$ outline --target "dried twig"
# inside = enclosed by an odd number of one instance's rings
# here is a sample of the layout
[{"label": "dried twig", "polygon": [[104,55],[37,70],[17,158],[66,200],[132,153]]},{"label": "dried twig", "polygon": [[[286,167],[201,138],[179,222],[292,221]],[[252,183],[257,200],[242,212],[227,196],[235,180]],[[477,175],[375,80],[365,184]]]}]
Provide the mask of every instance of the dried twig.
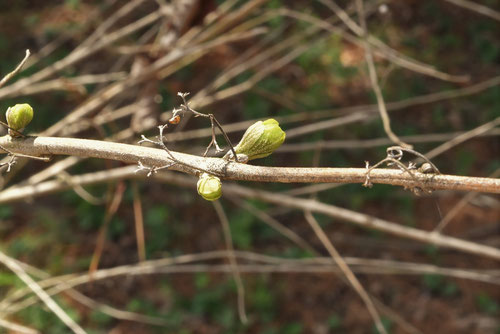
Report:
[{"label": "dried twig", "polygon": [[[338,4],[331,0],[321,0],[319,1],[329,8],[344,22],[347,27],[359,37],[365,36],[364,40],[373,46],[386,51],[382,54],[387,56],[392,61],[400,66],[404,66],[417,72],[432,76],[446,81],[457,82],[466,82],[470,80],[470,77],[466,75],[452,75],[438,71],[434,68],[411,59],[406,56],[400,54],[386,45],[378,39],[368,34],[365,35],[361,26],[360,26],[353,20],[349,16]],[[394,56],[398,53],[398,57]]]},{"label": "dried twig", "polygon": [[[453,219],[467,204],[469,202],[474,198],[478,196],[478,193],[474,192],[469,192],[450,210],[448,212],[441,220],[437,225],[433,231],[437,233],[441,233],[442,231]],[[491,177],[496,177],[500,176],[500,169],[498,169],[489,176]]]},{"label": "dried twig", "polygon": [[219,201],[214,201],[213,205],[221,223],[223,231],[228,257],[231,267],[231,271],[237,288],[238,300],[238,312],[240,319],[243,324],[246,324],[248,321],[245,308],[245,292],[243,283],[234,251],[233,240],[232,242],[231,232],[228,219],[226,215],[222,206]]},{"label": "dried twig", "polygon": [[312,254],[316,253],[315,252],[314,248],[303,238],[298,234],[291,229],[274,218],[266,212],[238,198],[228,196],[227,199],[246,210],[257,218],[282,235],[294,243],[298,246],[306,250]]},{"label": "dried twig", "polygon": [[[341,139],[337,140],[324,140],[313,142],[305,142],[289,144],[284,144],[276,151],[277,153],[292,152],[298,152],[309,151],[318,147],[324,150],[351,149],[365,149],[391,145],[392,141],[386,137],[379,137],[381,138],[366,139],[362,139],[345,140]],[[465,133],[466,132],[453,132],[449,133],[438,133],[404,136],[399,137],[404,141],[410,143],[417,144],[437,142],[445,142],[450,140]],[[477,137],[496,137],[500,136],[500,129],[491,129],[477,135]]]},{"label": "dried twig", "polygon": [[144,230],[144,223],[142,206],[140,194],[138,188],[137,182],[133,181],[131,185],[133,194],[133,201],[134,217],[136,236],[138,256],[139,261],[145,261],[146,259],[145,237]]},{"label": "dried twig", "polygon": [[487,132],[499,125],[500,125],[500,117],[497,118],[487,123],[481,125],[473,129],[463,133],[444,143],[436,147],[430,151],[425,154],[429,159],[435,158],[437,156],[443,153],[453,147],[462,143],[463,142]]},{"label": "dried twig", "polygon": [[5,85],[8,81],[18,73],[19,73],[24,65],[28,59],[30,55],[30,51],[27,49],[25,53],[25,57],[23,59],[17,66],[14,70],[3,77],[0,81],[0,88]]},{"label": "dried twig", "polygon": [[[66,290],[66,296],[70,297],[79,303],[92,309],[108,315],[114,318],[160,326],[167,326],[167,320],[133,312],[121,310],[96,301],[75,290],[70,287]],[[38,301],[33,297],[28,297],[22,301],[22,298],[31,290],[28,288],[20,288],[9,295],[0,302],[0,313],[4,316],[18,311]],[[43,281],[39,281],[39,285],[43,288],[47,288],[44,282],[52,280],[51,276],[39,269],[17,260],[15,261],[28,273],[39,278],[43,279]],[[65,285],[64,279],[57,284]],[[18,329],[19,333],[24,333],[22,330]]]},{"label": "dried twig", "polygon": [[60,173],[56,175],[56,177],[64,182],[68,182],[68,183],[72,188],[75,193],[81,198],[91,204],[96,205],[100,205],[104,203],[104,198],[99,198],[91,194],[80,185],[76,184],[76,185],[71,184],[71,175],[65,171],[60,171]]},{"label": "dried twig", "polygon": [[89,268],[89,273],[91,274],[95,272],[98,268],[99,263],[103,252],[106,240],[106,236],[110,223],[118,208],[122,201],[124,190],[125,192],[125,186],[124,182],[119,182],[116,186],[113,196],[104,216],[103,222],[100,227],[95,247]]},{"label": "dried twig", "polygon": [[0,262],[2,263],[16,274],[44,303],[62,322],[76,334],[84,334],[87,332],[81,328],[74,320],[70,318],[64,310],[41,288],[24,270],[17,262],[2,252],[0,250]]},{"label": "dried twig", "polygon": [[[186,100],[186,96],[190,93],[178,93],[178,96],[182,97],[183,103],[181,106],[181,110],[188,111],[192,113],[197,117],[202,117],[209,118],[211,123],[212,134],[212,138],[203,155],[205,157],[213,144],[215,146],[216,152],[221,152],[223,151],[219,146],[216,140],[215,127],[219,129],[230,148],[230,150],[233,154],[234,157],[236,157],[236,153],[232,144],[229,138],[221,125],[217,120],[213,114],[204,114],[194,110],[190,108]],[[173,117],[174,119],[178,114],[179,110],[174,110]]]},{"label": "dried twig", "polygon": [[381,333],[388,334],[383,325],[379,314],[372,300],[368,294],[342,257],[338,252],[329,239],[310,211],[305,211],[305,217],[307,221],[328,252],[340,269],[356,292],[357,292],[365,304],[376,325],[377,330]]},{"label": "dried twig", "polygon": [[7,320],[3,319],[0,318],[0,328],[5,328],[9,330],[13,333],[26,334],[40,334],[40,332],[34,329],[24,326],[18,324]]},{"label": "dried twig", "polygon": [[500,13],[486,6],[484,6],[475,2],[470,1],[466,0],[443,0],[455,5],[475,12],[486,16],[498,21],[500,21]]},{"label": "dried twig", "polygon": [[158,125],[159,131],[159,141],[153,141],[148,139],[142,134],[142,139],[138,143],[140,144],[145,142],[154,144],[161,147],[167,153],[169,157],[167,162],[163,164],[155,165],[156,164],[148,165],[144,165],[143,160],[137,160],[138,166],[137,172],[144,170],[148,171],[147,175],[148,177],[156,173],[160,170],[164,169],[168,169],[174,167],[177,165],[183,166],[198,172],[203,172],[211,174],[218,176],[222,176],[224,175],[217,171],[209,171],[209,170],[179,159],[169,150],[164,141],[164,137],[163,132],[168,125]]},{"label": "dried twig", "polygon": [[[204,261],[223,260],[228,257],[229,250],[218,250],[194,254],[188,254],[147,261],[135,264],[118,266],[111,268],[97,270],[92,276],[87,273],[65,275],[54,277],[48,277],[44,274],[44,279],[39,281],[39,285],[44,288],[52,295],[63,292],[83,284],[124,275],[141,275],[167,273],[219,272],[230,273],[233,269],[231,265],[217,264],[189,264],[196,262]],[[384,275],[404,274],[419,275],[426,273],[478,281],[496,285],[500,284],[498,278],[498,273],[493,270],[489,271],[483,271],[472,269],[445,268],[433,265],[389,260],[369,259],[346,257],[345,261],[355,272],[362,273]],[[238,260],[244,260],[251,263],[239,265],[240,271],[251,273],[293,272],[304,273],[327,273],[338,272],[338,267],[331,265],[335,262],[329,257],[320,257],[295,259],[276,257],[257,253],[238,251],[233,251]],[[1,308],[4,314],[10,314],[35,303],[36,299],[29,297],[23,300],[29,291],[25,288],[20,288],[3,301]],[[157,323],[158,319],[154,318],[146,323]]]},{"label": "dried twig", "polygon": [[380,86],[378,82],[378,77],[374,63],[373,54],[370,44],[366,40],[367,33],[366,22],[363,4],[363,0],[356,0],[356,5],[358,10],[358,14],[360,22],[362,43],[365,50],[365,57],[367,62],[369,73],[370,81],[377,100],[377,102],[384,129],[389,138],[394,142],[399,145],[406,148],[412,148],[412,146],[402,141],[393,131],[390,124],[390,120]]}]

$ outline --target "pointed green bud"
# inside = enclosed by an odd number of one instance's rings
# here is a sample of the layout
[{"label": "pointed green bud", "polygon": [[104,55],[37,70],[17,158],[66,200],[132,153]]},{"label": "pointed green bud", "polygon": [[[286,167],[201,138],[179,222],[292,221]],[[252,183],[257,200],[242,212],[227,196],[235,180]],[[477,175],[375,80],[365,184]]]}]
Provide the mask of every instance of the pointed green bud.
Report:
[{"label": "pointed green bud", "polygon": [[247,156],[249,161],[250,160],[266,157],[273,153],[284,141],[286,136],[285,132],[280,127],[278,122],[274,119],[268,119],[268,120],[256,122],[247,129],[238,145],[235,147],[235,151],[239,157],[239,155]]},{"label": "pointed green bud", "polygon": [[222,187],[220,179],[218,177],[205,173],[203,173],[199,178],[197,185],[197,190],[200,195],[206,200],[210,201],[214,201],[220,198],[222,194]]},{"label": "pointed green bud", "polygon": [[[30,105],[25,103],[26,104],[16,104],[15,106],[7,108],[6,116],[7,122],[9,127],[17,131],[21,131],[30,123],[33,118],[33,109]],[[9,130],[9,135],[14,137],[19,136],[16,132]]]}]

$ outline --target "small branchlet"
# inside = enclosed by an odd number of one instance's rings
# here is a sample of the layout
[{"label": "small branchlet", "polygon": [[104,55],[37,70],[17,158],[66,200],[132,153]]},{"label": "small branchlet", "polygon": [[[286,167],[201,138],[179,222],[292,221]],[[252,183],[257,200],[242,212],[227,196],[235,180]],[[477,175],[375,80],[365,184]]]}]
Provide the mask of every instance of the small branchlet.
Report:
[{"label": "small branchlet", "polygon": [[[386,163],[388,167],[395,167],[403,172],[408,173],[416,184],[420,184],[418,186],[406,187],[404,189],[409,189],[417,195],[424,193],[429,193],[432,191],[426,188],[424,184],[419,183],[415,173],[418,172],[428,174],[441,174],[438,168],[426,157],[422,154],[412,149],[399,146],[392,146],[386,149],[387,155],[385,158],[374,165],[370,167],[369,162],[365,160],[365,166],[367,170],[365,176],[365,181],[363,186],[370,188],[373,186],[370,177],[370,172],[374,169]],[[419,168],[415,162],[411,161],[406,165],[401,161],[405,152],[412,154],[426,161]]]},{"label": "small branchlet", "polygon": [[225,140],[229,146],[231,152],[236,155],[235,150],[229,138],[219,122],[218,121],[213,114],[205,114],[197,111],[191,108],[188,103],[186,98],[190,93],[185,93],[179,92],[178,95],[183,100],[183,104],[180,105],[180,109],[174,109],[172,118],[168,122],[175,120],[177,123],[170,123],[173,124],[177,124],[180,119],[180,112],[190,112],[196,117],[200,117],[209,118],[211,123],[212,134],[211,141],[207,147],[203,155],[204,157],[209,153],[210,148],[214,147],[217,154],[218,153],[224,151],[220,147],[216,139],[216,134],[215,129],[218,128],[224,137]]},{"label": "small branchlet", "polygon": [[165,165],[160,167],[155,167],[145,166],[140,160],[138,163],[137,169],[135,170],[135,174],[136,173],[140,171],[146,171],[147,173],[147,177],[150,177],[151,175],[156,174],[159,170],[163,169],[167,169],[177,163],[173,162],[170,164]]},{"label": "small branchlet", "polygon": [[175,157],[165,144],[163,130],[169,126],[167,124],[158,126],[159,132],[158,141],[151,140],[142,135],[141,136],[142,139],[137,143],[140,144],[147,142],[161,147],[169,156],[171,162],[163,166],[144,166],[140,161],[138,164],[138,168],[135,172],[142,170],[148,170],[148,176],[152,175],[152,173],[155,173],[159,170],[163,169],[167,169],[177,164],[185,166],[198,171],[199,173],[203,172],[220,176],[225,176],[220,173],[206,170],[197,166],[184,162]]},{"label": "small branchlet", "polygon": [[175,157],[171,151],[170,151],[165,143],[166,139],[164,135],[164,131],[170,123],[174,125],[179,123],[183,114],[187,111],[191,112],[196,116],[210,117],[212,124],[212,141],[207,148],[203,156],[205,156],[212,145],[215,145],[217,151],[220,149],[215,139],[215,125],[219,126],[224,135],[227,136],[218,122],[213,115],[205,115],[194,110],[189,107],[185,98],[189,93],[177,93],[183,99],[183,103],[179,109],[175,108],[172,115],[167,124],[158,126],[159,132],[158,140],[152,140],[147,138],[143,135],[141,135],[141,140],[137,143],[141,144],[146,142],[161,147],[169,156],[169,158],[172,162],[166,165],[157,167],[158,166],[144,166],[141,161],[138,164],[138,169],[135,171],[148,171],[148,176],[153,174],[162,169],[166,169],[177,164],[191,168],[201,173],[205,173],[220,176],[224,176],[220,173],[206,170],[202,168],[184,162]]},{"label": "small branchlet", "polygon": [[168,127],[167,123],[166,125],[162,125],[158,126],[159,132],[158,140],[156,141],[151,140],[142,135],[141,136],[142,139],[137,144],[141,144],[145,142],[150,143],[154,145],[159,146],[166,151],[170,158],[173,162],[177,163],[179,162],[173,155],[166,145],[164,141],[164,134],[163,136],[164,129]]},{"label": "small branchlet", "polygon": [[11,171],[11,167],[16,163],[16,157],[13,155],[11,155],[11,157],[9,161],[2,163],[0,163],[0,167],[7,166],[6,173],[7,171],[7,173]]},{"label": "small branchlet", "polygon": [[8,81],[18,73],[19,73],[27,61],[30,55],[30,52],[28,48],[25,53],[25,57],[23,59],[14,70],[3,77],[0,81],[0,88],[4,86]]}]

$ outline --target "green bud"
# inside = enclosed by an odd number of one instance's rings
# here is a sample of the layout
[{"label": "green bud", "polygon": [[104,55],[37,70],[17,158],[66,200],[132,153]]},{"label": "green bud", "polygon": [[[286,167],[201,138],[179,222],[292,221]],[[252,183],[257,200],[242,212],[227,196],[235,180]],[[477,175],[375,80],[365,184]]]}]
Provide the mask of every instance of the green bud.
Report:
[{"label": "green bud", "polygon": [[266,157],[273,153],[284,141],[286,136],[285,132],[279,127],[279,123],[274,119],[268,119],[268,120],[256,122],[247,129],[238,145],[234,148],[237,155],[243,155],[248,157],[248,160],[251,160]]},{"label": "green bud", "polygon": [[[33,108],[29,104],[23,103],[25,104],[16,104],[15,106],[7,108],[6,116],[7,122],[9,127],[17,131],[21,131],[30,123],[33,118]],[[9,134],[12,136],[17,136],[18,134],[13,131],[9,130]]]},{"label": "green bud", "polygon": [[205,173],[203,173],[199,178],[197,185],[197,190],[200,195],[206,200],[210,201],[214,201],[220,198],[222,194],[222,187],[220,179],[218,177]]}]

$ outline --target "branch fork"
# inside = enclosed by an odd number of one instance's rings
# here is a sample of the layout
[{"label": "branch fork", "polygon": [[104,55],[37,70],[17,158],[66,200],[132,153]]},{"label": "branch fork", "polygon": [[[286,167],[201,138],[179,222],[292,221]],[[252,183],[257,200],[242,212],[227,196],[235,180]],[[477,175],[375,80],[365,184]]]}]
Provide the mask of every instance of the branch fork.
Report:
[{"label": "branch fork", "polygon": [[[441,174],[439,170],[429,159],[419,152],[412,149],[400,146],[392,146],[387,148],[387,157],[370,167],[369,162],[365,160],[365,167],[366,169],[364,187],[371,188],[373,184],[371,181],[370,174],[374,169],[386,163],[389,168],[394,166],[410,176],[416,185],[406,186],[403,188],[411,190],[414,194],[419,195],[423,193],[431,193],[432,189],[427,186],[417,179],[415,172],[437,175]],[[426,161],[417,169],[417,165],[414,161],[410,161],[407,166],[401,161],[405,152],[412,154]]]},{"label": "branch fork", "polygon": [[206,157],[211,147],[215,147],[216,154],[224,151],[218,144],[216,138],[215,127],[219,128],[230,148],[230,151],[236,155],[232,144],[222,127],[213,114],[204,114],[189,107],[186,97],[190,93],[183,93],[179,92],[177,95],[182,98],[183,102],[180,106],[180,108],[174,108],[172,112],[172,117],[169,119],[167,124],[158,126],[159,131],[158,140],[156,141],[149,139],[143,135],[141,135],[141,140],[137,143],[141,144],[146,142],[161,147],[169,156],[169,158],[172,162],[160,167],[154,166],[145,166],[140,160],[138,163],[138,167],[136,171],[148,171],[147,176],[157,173],[158,170],[170,168],[176,164],[180,164],[197,170],[201,173],[205,173],[216,176],[223,177],[225,176],[220,173],[204,169],[182,161],[176,158],[168,148],[165,143],[164,131],[168,126],[169,124],[174,125],[178,124],[185,113],[190,112],[196,117],[202,117],[209,118],[211,123],[212,133],[211,141],[204,152],[203,157]]}]

